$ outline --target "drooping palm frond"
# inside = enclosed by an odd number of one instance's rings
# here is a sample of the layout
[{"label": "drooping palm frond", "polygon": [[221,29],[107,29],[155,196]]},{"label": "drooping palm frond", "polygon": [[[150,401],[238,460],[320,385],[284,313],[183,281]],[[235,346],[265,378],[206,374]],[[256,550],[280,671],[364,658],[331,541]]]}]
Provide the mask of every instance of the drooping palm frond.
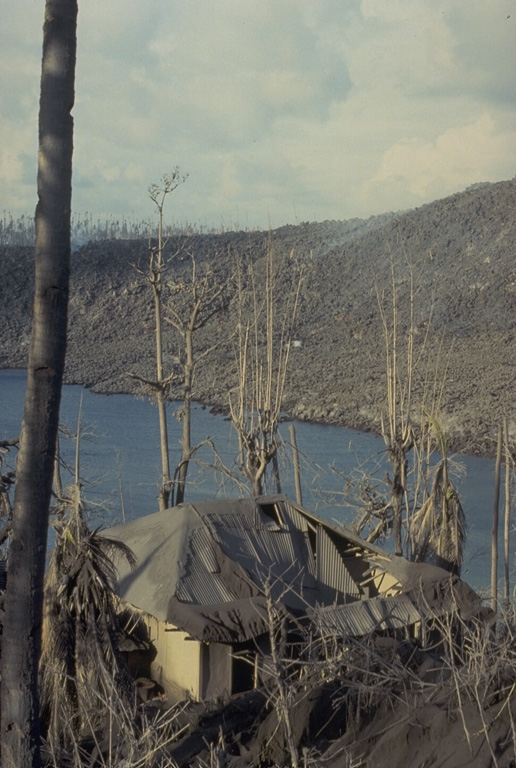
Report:
[{"label": "drooping palm frond", "polygon": [[454,573],[459,574],[461,569],[466,535],[466,521],[464,512],[454,484],[449,477],[447,460],[445,455],[437,466],[430,495],[415,515],[412,524],[412,533],[414,545],[413,560],[421,562],[430,562]]},{"label": "drooping palm frond", "polygon": [[58,524],[58,535],[46,577],[42,654],[40,667],[42,716],[47,728],[48,738],[55,743],[63,742],[71,734],[65,732],[64,725],[76,735],[81,733],[85,726],[94,727],[102,716],[99,706],[99,700],[110,698],[113,688],[127,702],[133,695],[130,678],[118,648],[118,643],[121,629],[117,613],[116,581],[117,573],[112,558],[116,552],[134,565],[135,559],[130,549],[121,542],[102,536],[99,529],[90,530],[80,514],[72,513],[69,519]]}]

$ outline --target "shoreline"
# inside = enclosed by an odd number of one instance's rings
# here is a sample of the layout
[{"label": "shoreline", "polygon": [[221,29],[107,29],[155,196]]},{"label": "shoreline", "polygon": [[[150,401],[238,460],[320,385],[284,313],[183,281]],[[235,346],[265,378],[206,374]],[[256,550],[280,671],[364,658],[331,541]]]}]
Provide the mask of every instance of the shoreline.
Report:
[{"label": "shoreline", "polygon": [[[359,417],[352,417],[346,420],[319,416],[305,416],[301,413],[295,413],[295,409],[285,409],[280,422],[295,422],[337,427],[359,432],[371,434],[381,439],[381,432],[372,421]],[[489,436],[479,437],[468,435],[465,446],[464,437],[451,433],[447,437],[447,443],[448,453],[493,459],[496,453],[496,446],[488,447],[492,442]],[[70,377],[65,373],[63,384],[70,386],[81,386],[95,394],[106,395],[123,395],[138,396],[135,390],[128,387],[106,385],[108,381],[114,381],[100,378],[97,382],[89,383],[76,376]],[[219,402],[209,402],[198,396],[194,401],[211,413],[227,417],[229,413],[229,406]],[[18,367],[4,366],[0,365],[0,370],[26,371],[26,367]],[[168,399],[169,403],[181,402],[181,397]],[[312,406],[309,410],[313,413],[317,410],[317,406]],[[474,444],[478,445],[476,449],[471,449]]]}]

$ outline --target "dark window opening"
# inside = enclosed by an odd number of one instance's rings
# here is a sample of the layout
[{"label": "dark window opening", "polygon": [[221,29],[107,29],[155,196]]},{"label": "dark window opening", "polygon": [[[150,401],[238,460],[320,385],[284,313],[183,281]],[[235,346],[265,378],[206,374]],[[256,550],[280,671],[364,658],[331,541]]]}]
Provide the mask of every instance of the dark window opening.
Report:
[{"label": "dark window opening", "polygon": [[246,651],[244,652],[238,652],[232,656],[232,689],[231,693],[235,694],[251,690],[255,687],[255,678],[256,656],[255,652]]},{"label": "dark window opening", "polygon": [[[259,505],[259,509],[263,514],[264,516],[268,518],[282,528],[286,527],[279,505],[273,503],[269,504],[265,503]],[[267,525],[267,521],[263,521],[264,524]]]}]

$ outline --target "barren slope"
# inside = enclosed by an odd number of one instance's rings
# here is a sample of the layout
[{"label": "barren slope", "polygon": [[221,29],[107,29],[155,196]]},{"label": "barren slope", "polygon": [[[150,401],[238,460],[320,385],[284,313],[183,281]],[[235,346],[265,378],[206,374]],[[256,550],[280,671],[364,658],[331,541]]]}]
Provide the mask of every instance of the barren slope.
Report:
[{"label": "barren slope", "polygon": [[[480,186],[409,212],[361,221],[310,223],[285,227],[270,233],[278,259],[286,262],[279,294],[286,292],[302,264],[305,276],[295,334],[303,345],[293,350],[285,406],[292,416],[368,429],[377,429],[385,395],[385,356],[379,294],[388,313],[391,307],[391,262],[395,265],[401,340],[408,337],[411,275],[415,286],[414,320],[416,350],[422,350],[415,400],[423,400],[423,380],[445,379],[441,409],[456,447],[469,452],[492,451],[494,434],[503,415],[513,416],[513,361],[516,356],[516,278],[515,241],[516,181]],[[132,264],[146,262],[147,244],[140,241],[92,242],[73,253],[67,381],[84,384],[103,392],[130,391],[129,370],[152,377],[152,309],[149,290]],[[0,328],[0,366],[24,367],[30,328],[32,249],[0,248],[2,321]],[[234,296],[228,309],[199,340],[204,347],[221,338],[222,343],[199,373],[195,397],[209,404],[225,406],[229,387],[234,386],[234,344],[229,340],[236,323],[236,300]],[[187,248],[195,252],[199,266],[209,263],[221,277],[233,270],[236,255],[243,254],[255,262],[258,275],[262,274],[267,234],[243,232],[196,236],[188,240]],[[172,261],[170,274],[179,277],[189,264],[184,254]],[[176,342],[170,334],[166,338],[167,353],[175,352]]]}]

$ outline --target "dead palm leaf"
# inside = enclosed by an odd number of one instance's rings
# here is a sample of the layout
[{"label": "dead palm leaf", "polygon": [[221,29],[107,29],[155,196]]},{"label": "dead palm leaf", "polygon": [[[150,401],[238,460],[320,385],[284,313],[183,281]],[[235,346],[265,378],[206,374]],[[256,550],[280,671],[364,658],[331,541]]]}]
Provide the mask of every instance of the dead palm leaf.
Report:
[{"label": "dead palm leaf", "polygon": [[412,526],[412,532],[414,544],[413,560],[421,562],[430,562],[459,575],[461,570],[466,533],[466,524],[465,515],[455,487],[448,474],[447,460],[445,456],[436,467],[431,493],[425,502],[414,516]]},{"label": "dead palm leaf", "polygon": [[136,560],[127,545],[100,535],[99,529],[91,531],[80,515],[73,513],[67,521],[59,524],[56,544],[50,561],[45,584],[45,608],[41,665],[41,702],[43,718],[48,727],[48,735],[56,744],[68,736],[63,730],[64,723],[76,733],[80,732],[85,720],[97,722],[99,714],[98,695],[114,685],[123,699],[131,698],[132,694],[130,678],[117,647],[121,629],[117,614],[116,582],[117,574],[112,558],[115,552],[126,558],[132,566]]}]

